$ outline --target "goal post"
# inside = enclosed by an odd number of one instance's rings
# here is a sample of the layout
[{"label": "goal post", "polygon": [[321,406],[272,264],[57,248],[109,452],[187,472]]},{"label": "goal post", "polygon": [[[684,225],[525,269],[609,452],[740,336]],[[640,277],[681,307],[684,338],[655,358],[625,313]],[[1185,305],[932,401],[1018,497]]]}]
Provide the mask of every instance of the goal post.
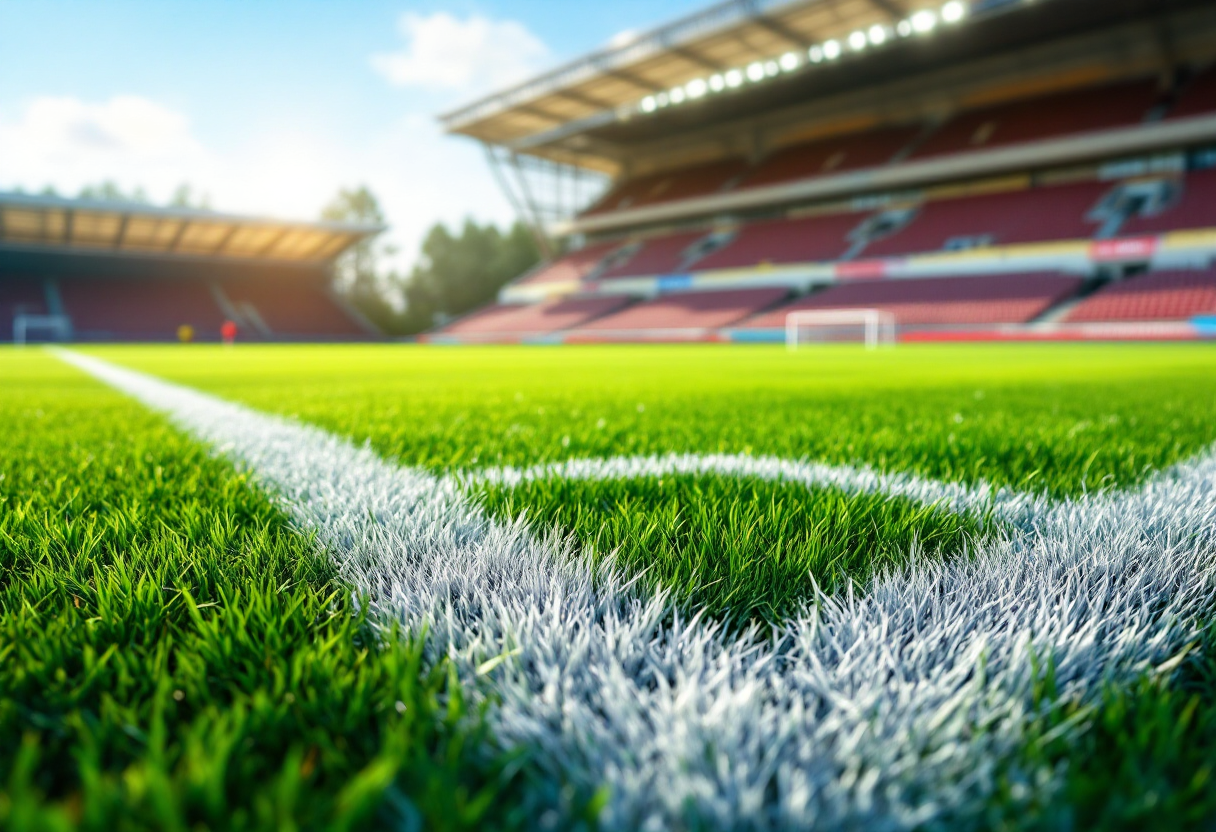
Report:
[{"label": "goal post", "polygon": [[20,346],[25,345],[31,332],[43,332],[49,334],[54,340],[65,341],[70,339],[71,331],[71,322],[65,315],[45,315],[19,314],[13,318],[13,344]]},{"label": "goal post", "polygon": [[860,336],[868,349],[874,349],[881,345],[895,344],[896,336],[895,330],[896,322],[894,314],[885,310],[869,308],[847,309],[800,310],[788,313],[785,323],[787,349],[795,351],[803,341],[803,335],[817,330],[821,335],[820,341],[843,341]]}]

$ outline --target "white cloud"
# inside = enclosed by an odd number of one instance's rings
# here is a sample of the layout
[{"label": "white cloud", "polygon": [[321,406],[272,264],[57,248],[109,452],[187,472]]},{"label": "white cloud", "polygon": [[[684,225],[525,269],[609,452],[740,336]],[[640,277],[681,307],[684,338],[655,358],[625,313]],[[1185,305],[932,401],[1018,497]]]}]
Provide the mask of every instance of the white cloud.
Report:
[{"label": "white cloud", "polygon": [[536,72],[551,55],[547,46],[521,23],[510,20],[493,20],[477,14],[461,20],[446,12],[437,12],[427,16],[407,11],[400,19],[399,27],[406,43],[400,51],[371,57],[372,66],[394,85],[465,93],[508,85]]},{"label": "white cloud", "polygon": [[208,165],[207,154],[191,133],[188,119],[182,114],[150,100],[134,95],[121,95],[96,104],[71,97],[39,97],[28,103],[13,124],[0,123],[0,158],[4,175],[18,174],[29,188],[50,184],[69,192],[87,184],[110,178],[128,187],[142,186],[154,193],[171,189],[181,181],[181,170]]}]

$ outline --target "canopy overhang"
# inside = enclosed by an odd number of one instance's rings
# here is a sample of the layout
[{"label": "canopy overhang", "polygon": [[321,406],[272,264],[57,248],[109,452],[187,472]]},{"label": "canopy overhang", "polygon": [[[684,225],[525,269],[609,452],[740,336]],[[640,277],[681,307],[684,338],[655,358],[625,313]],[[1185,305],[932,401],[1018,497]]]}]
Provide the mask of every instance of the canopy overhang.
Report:
[{"label": "canopy overhang", "polygon": [[113,202],[79,200],[0,192],[0,251],[175,260],[251,263],[290,266],[325,266],[353,245],[384,230],[384,226],[333,222],[292,222],[202,211]]}]

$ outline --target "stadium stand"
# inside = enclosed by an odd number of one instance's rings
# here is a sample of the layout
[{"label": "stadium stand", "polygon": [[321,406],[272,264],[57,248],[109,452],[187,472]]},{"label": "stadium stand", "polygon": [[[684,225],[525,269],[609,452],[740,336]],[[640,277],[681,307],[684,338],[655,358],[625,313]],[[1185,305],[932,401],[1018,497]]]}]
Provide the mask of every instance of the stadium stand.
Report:
[{"label": "stadium stand", "polygon": [[851,212],[793,219],[782,219],[757,222],[743,226],[731,242],[695,263],[698,269],[740,268],[761,265],[834,260],[842,256],[850,246],[847,236],[861,222],[865,215]]},{"label": "stadium stand", "polygon": [[1152,272],[1129,278],[1107,285],[1072,308],[1064,319],[1068,322],[1186,320],[1198,315],[1216,313],[1216,268],[1206,270],[1176,270]]},{"label": "stadium stand", "polygon": [[693,231],[676,233],[664,236],[654,237],[643,241],[639,249],[618,265],[612,266],[597,276],[598,281],[624,277],[659,275],[676,273],[696,259],[695,254],[691,251],[695,243],[709,235],[707,231]]},{"label": "stadium stand", "polygon": [[14,318],[18,315],[45,315],[48,311],[45,300],[45,294],[42,280],[15,276],[0,281],[0,341],[12,340]]},{"label": "stadium stand", "polygon": [[1213,64],[1186,85],[1175,105],[1168,114],[1168,118],[1183,118],[1216,112],[1216,64]]},{"label": "stadium stand", "polygon": [[1177,201],[1156,215],[1131,217],[1122,225],[1121,234],[1127,236],[1158,234],[1176,230],[1216,227],[1216,168],[1202,171],[1193,171],[1178,180],[1179,191]]},{"label": "stadium stand", "polygon": [[265,277],[257,280],[228,280],[221,283],[223,292],[256,334],[266,338],[358,339],[368,335],[367,331],[342,308],[328,290],[324,279],[304,280],[296,278],[279,278]]},{"label": "stadium stand", "polygon": [[814,309],[873,308],[893,313],[899,327],[956,324],[979,325],[1022,323],[1032,320],[1063,299],[1075,293],[1084,281],[1080,278],[1056,274],[1024,274],[1016,275],[863,281],[832,286],[743,322],[739,326],[749,328],[781,328],[789,312]]},{"label": "stadium stand", "polygon": [[728,159],[722,161],[683,168],[673,171],[639,177],[625,181],[619,188],[615,188],[586,213],[599,213],[706,195],[730,187],[747,169],[746,161],[740,159]]},{"label": "stadium stand", "polygon": [[491,338],[527,335],[544,335],[587,324],[595,319],[618,310],[632,302],[626,295],[592,298],[567,298],[530,305],[494,305],[460,319],[444,327],[439,334]]},{"label": "stadium stand", "polygon": [[525,275],[518,282],[519,284],[534,285],[553,283],[577,282],[587,278],[592,274],[602,261],[621,245],[618,241],[590,245],[545,264]]},{"label": "stadium stand", "polygon": [[918,126],[899,126],[843,135],[796,145],[775,152],[752,170],[740,184],[740,188],[755,187],[832,173],[837,173],[885,164],[890,161],[915,138],[922,128]]},{"label": "stadium stand", "polygon": [[190,325],[199,340],[218,340],[220,327],[225,318],[204,281],[113,277],[103,279],[87,278],[62,279],[58,285],[65,312],[71,319],[76,336],[83,340],[171,340],[176,338],[179,326]]},{"label": "stadium stand", "polygon": [[1024,190],[933,200],[923,204],[908,224],[891,235],[870,244],[864,251],[866,257],[880,257],[939,251],[950,247],[965,248],[977,245],[1002,245],[1091,237],[1097,228],[1087,214],[1110,187],[1109,183],[1081,182],[1070,184],[1028,188]]},{"label": "stadium stand", "polygon": [[639,303],[623,310],[597,319],[578,328],[574,335],[645,333],[649,331],[674,330],[710,330],[731,325],[783,300],[789,293],[785,288],[769,288],[700,292],[674,294]]},{"label": "stadium stand", "polygon": [[1151,80],[1116,84],[1040,97],[962,113],[948,121],[912,154],[912,158],[924,158],[979,149],[991,148],[1078,133],[1135,124],[1144,120],[1158,98],[1158,84]]}]

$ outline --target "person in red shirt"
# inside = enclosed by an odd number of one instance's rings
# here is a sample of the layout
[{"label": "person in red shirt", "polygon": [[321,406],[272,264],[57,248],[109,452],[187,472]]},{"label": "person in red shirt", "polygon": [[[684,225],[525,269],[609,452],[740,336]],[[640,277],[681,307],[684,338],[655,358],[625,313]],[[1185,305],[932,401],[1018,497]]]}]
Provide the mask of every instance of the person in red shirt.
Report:
[{"label": "person in red shirt", "polygon": [[225,320],[220,329],[221,338],[225,345],[233,345],[237,334],[237,327],[236,323],[230,320]]}]

